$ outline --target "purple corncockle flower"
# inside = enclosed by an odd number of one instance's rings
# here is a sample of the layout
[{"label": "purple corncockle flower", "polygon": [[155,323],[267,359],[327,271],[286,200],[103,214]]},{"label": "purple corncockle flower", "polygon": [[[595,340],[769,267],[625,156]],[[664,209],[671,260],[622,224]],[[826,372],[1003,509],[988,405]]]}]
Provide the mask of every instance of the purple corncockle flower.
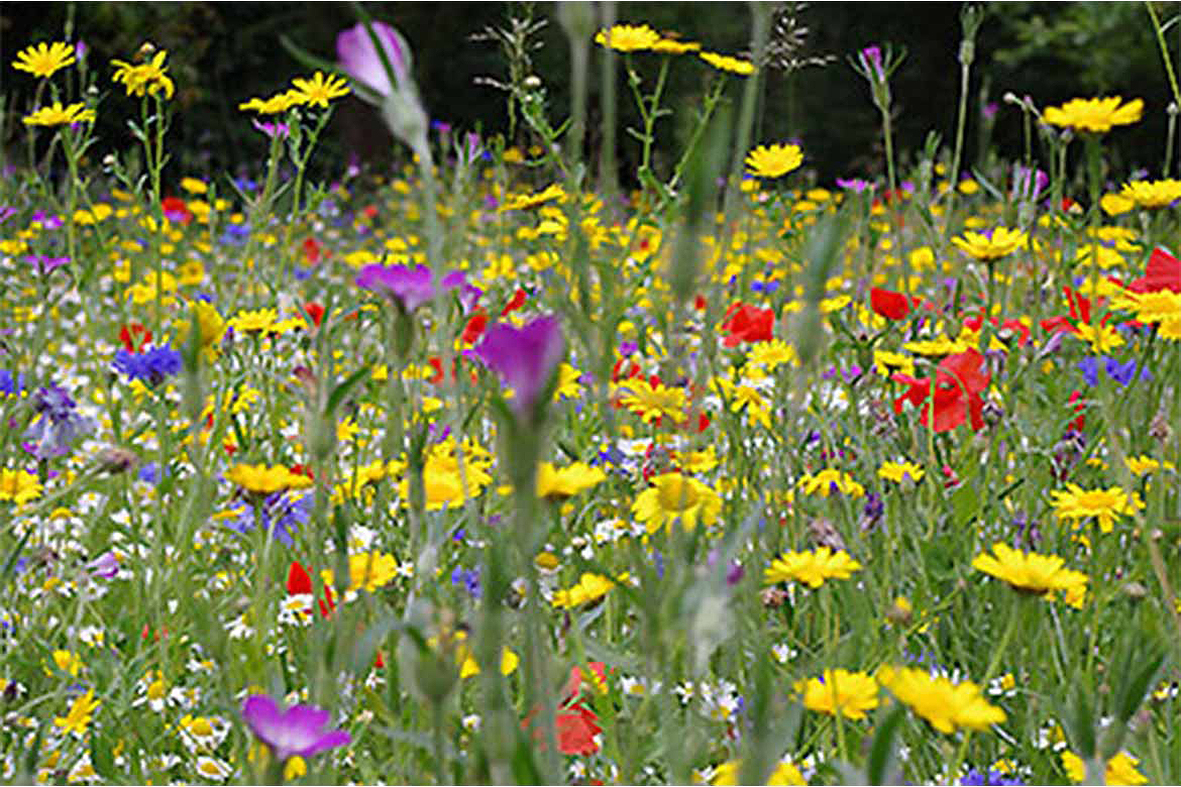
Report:
[{"label": "purple corncockle flower", "polygon": [[79,39],[74,46],[76,59],[80,60],[85,59],[89,50],[89,48],[85,42]]},{"label": "purple corncockle flower", "polygon": [[40,223],[43,229],[52,230],[60,228],[64,222],[62,218],[56,215],[48,214],[43,211],[36,211],[32,217],[32,221]]},{"label": "purple corncockle flower", "polygon": [[[362,268],[355,281],[357,285],[363,288],[381,292],[398,304],[407,312],[413,312],[421,305],[433,299],[436,289],[433,285],[433,274],[430,268],[420,264],[412,268],[405,266],[385,266],[373,263]],[[461,272],[453,272],[443,277],[440,285],[445,289],[453,289],[465,284],[465,275]]]},{"label": "purple corncockle flower", "polygon": [[118,573],[120,566],[119,561],[116,555],[113,551],[107,551],[86,565],[89,570],[92,577],[107,579],[114,578]]},{"label": "purple corncockle flower", "polygon": [[1000,105],[996,102],[989,102],[982,108],[982,114],[986,120],[994,120],[999,111]]},{"label": "purple corncockle flower", "polygon": [[835,180],[837,187],[859,194],[873,189],[873,184],[861,178],[857,178],[847,179],[839,178]]},{"label": "purple corncockle flower", "polygon": [[31,255],[26,257],[26,261],[34,267],[39,275],[43,276],[49,273],[55,269],[69,263],[71,259],[67,256],[51,257],[44,255]]},{"label": "purple corncockle flower", "polygon": [[885,78],[885,73],[880,46],[874,45],[864,48],[860,54],[861,60],[863,65],[867,70],[872,71],[873,75],[879,80]]},{"label": "purple corncockle flower", "polygon": [[307,758],[331,748],[347,745],[352,741],[351,735],[342,729],[323,732],[331,717],[328,711],[309,705],[298,704],[284,711],[273,699],[266,695],[252,695],[245,700],[242,707],[242,717],[256,737],[268,746],[277,760],[282,762],[296,755]]},{"label": "purple corncockle flower", "polygon": [[531,412],[538,395],[561,360],[565,350],[565,343],[557,316],[548,315],[535,319],[520,329],[505,323],[499,323],[487,329],[480,345],[469,352],[498,374],[503,384],[512,387],[515,392],[514,404],[520,414]]},{"label": "purple corncockle flower", "polygon": [[39,459],[65,455],[76,438],[93,430],[94,425],[90,420],[76,411],[76,404],[63,388],[52,384],[38,389],[30,398],[30,405],[39,416],[24,435],[30,444],[32,453]]},{"label": "purple corncockle flower", "polygon": [[[338,61],[353,79],[383,96],[391,95],[396,86],[392,85],[381,58],[364,23],[359,23],[353,27],[338,34],[336,44]],[[393,28],[385,23],[374,21],[370,25],[386,55],[397,81],[401,82],[406,78],[407,64],[401,38]]]},{"label": "purple corncockle flower", "polygon": [[1015,167],[1012,197],[1029,201],[1036,200],[1042,191],[1049,183],[1049,178],[1047,174],[1038,168],[1029,169],[1018,163]]},{"label": "purple corncockle flower", "polygon": [[268,138],[273,139],[277,136],[280,139],[287,139],[290,130],[287,124],[279,122],[262,122],[253,118],[252,123],[255,129],[265,134]]}]

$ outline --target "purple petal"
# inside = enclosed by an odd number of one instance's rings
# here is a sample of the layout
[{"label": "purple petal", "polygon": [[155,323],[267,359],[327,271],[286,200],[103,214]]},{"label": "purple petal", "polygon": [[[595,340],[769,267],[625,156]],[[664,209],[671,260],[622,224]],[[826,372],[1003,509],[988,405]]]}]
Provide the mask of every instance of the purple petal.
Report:
[{"label": "purple petal", "polygon": [[[364,84],[383,96],[391,95],[394,88],[390,81],[380,56],[364,24],[359,24],[338,34],[336,44],[338,61],[353,79]],[[383,22],[373,22],[372,27],[399,81],[405,78],[405,58],[398,37],[393,28]]]},{"label": "purple petal", "polygon": [[536,319],[521,329],[502,323],[488,329],[481,344],[474,351],[475,355],[501,377],[503,383],[515,389],[518,411],[527,411],[531,409],[541,388],[561,359],[565,349],[560,324],[555,316],[550,315]]}]

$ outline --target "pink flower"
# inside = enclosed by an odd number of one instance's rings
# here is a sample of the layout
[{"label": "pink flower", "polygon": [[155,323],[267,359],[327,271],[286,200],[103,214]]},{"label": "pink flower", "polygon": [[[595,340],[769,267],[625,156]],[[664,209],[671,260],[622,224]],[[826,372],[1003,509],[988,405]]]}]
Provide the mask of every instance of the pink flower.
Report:
[{"label": "pink flower", "polygon": [[[381,57],[364,23],[359,24],[338,34],[336,43],[338,62],[351,77],[384,97],[390,95],[397,86],[391,84]],[[401,37],[393,27],[381,22],[371,22],[372,29],[385,52],[396,79],[400,83],[406,79],[408,51]]]},{"label": "pink flower", "polygon": [[306,758],[328,749],[349,744],[352,740],[348,731],[336,730],[324,732],[324,728],[330,721],[330,714],[325,710],[308,705],[297,705],[285,710],[267,695],[252,695],[243,702],[242,716],[256,737],[269,746],[278,760],[282,762],[295,755]]}]

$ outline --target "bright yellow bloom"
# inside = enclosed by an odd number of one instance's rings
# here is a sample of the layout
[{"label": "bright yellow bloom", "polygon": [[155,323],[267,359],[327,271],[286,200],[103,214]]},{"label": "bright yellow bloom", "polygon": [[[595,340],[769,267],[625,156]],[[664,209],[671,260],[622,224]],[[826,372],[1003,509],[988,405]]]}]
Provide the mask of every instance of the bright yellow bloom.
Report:
[{"label": "bright yellow bloom", "polygon": [[264,464],[252,465],[240,463],[233,466],[225,475],[226,479],[249,492],[265,495],[288,489],[302,489],[312,486],[312,479],[304,475],[291,472],[288,468],[281,465],[275,466],[268,466]]},{"label": "bright yellow bloom", "polygon": [[687,42],[672,38],[662,38],[650,47],[653,51],[665,54],[681,54],[700,51],[701,47],[700,43],[694,42]]},{"label": "bright yellow bloom", "polygon": [[229,320],[229,326],[238,332],[267,331],[273,328],[278,319],[278,310],[273,308],[265,308],[256,310],[242,310]]},{"label": "bright yellow bloom", "polygon": [[711,52],[699,52],[699,57],[712,66],[720,70],[744,76],[751,75],[757,70],[753,63],[738,58]]},{"label": "bright yellow bloom", "polygon": [[168,52],[164,50],[159,50],[152,60],[138,65],[134,65],[114,59],[111,64],[117,68],[112,78],[114,82],[125,84],[126,94],[142,97],[146,94],[155,96],[161,89],[167,99],[172,99],[174,92],[173,81],[166,75],[167,67],[163,65]]},{"label": "bright yellow bloom", "polygon": [[[1105,771],[1104,782],[1109,785],[1140,785],[1148,783],[1148,779],[1136,768],[1140,760],[1124,752],[1120,752],[1107,761]],[[1079,783],[1083,782],[1085,778],[1085,764],[1079,756],[1069,751],[1063,751],[1061,755],[1063,766],[1072,782]]]},{"label": "bright yellow bloom", "polygon": [[42,492],[42,485],[36,476],[20,470],[5,470],[0,470],[0,501],[12,501],[19,504],[39,498]]},{"label": "bright yellow bloom", "polygon": [[773,144],[769,146],[761,145],[753,149],[745,159],[748,173],[757,177],[768,178],[777,178],[797,169],[802,164],[803,158],[801,148],[793,144]]},{"label": "bright yellow bloom", "polygon": [[1166,179],[1155,181],[1134,181],[1124,184],[1121,190],[1120,196],[1133,201],[1138,206],[1142,208],[1158,208],[1165,207],[1181,199],[1181,180],[1175,179]]},{"label": "bright yellow bloom", "polygon": [[640,376],[616,384],[612,387],[623,394],[619,401],[632,412],[640,416],[644,423],[651,423],[665,416],[678,425],[688,419],[685,410],[687,402],[684,390],[678,387],[666,387],[660,382],[654,386]]},{"label": "bright yellow bloom", "polygon": [[879,706],[879,686],[873,676],[863,672],[850,672],[844,669],[824,669],[822,678],[813,678],[795,683],[794,690],[803,695],[803,703],[807,709],[832,715],[841,715],[854,720],[865,719],[866,712]]},{"label": "bright yellow bloom", "polygon": [[1126,125],[1139,122],[1144,104],[1141,99],[1136,99],[1121,106],[1122,97],[1117,96],[1103,99],[1074,99],[1059,107],[1046,108],[1044,115],[1045,121],[1053,125],[1072,128],[1077,131],[1104,133],[1117,125]]},{"label": "bright yellow bloom", "polygon": [[854,498],[858,498],[864,495],[864,487],[855,481],[850,474],[831,468],[826,468],[815,475],[807,474],[800,478],[799,485],[805,493],[810,495],[819,492],[823,497],[827,497],[834,491]]},{"label": "bright yellow bloom", "polygon": [[910,667],[898,669],[883,667],[877,673],[878,681],[918,715],[927,720],[936,730],[949,735],[959,729],[984,730],[992,725],[1004,722],[1007,716],[1002,709],[988,703],[975,683],[966,680],[957,684],[942,676],[933,677],[925,670]]},{"label": "bright yellow bloom", "polygon": [[940,336],[934,339],[909,341],[903,344],[903,349],[921,356],[937,356],[961,353],[973,348],[973,344],[967,340],[963,333],[953,340],[945,336]]},{"label": "bright yellow bloom", "polygon": [[662,38],[659,34],[646,24],[637,26],[622,24],[617,24],[608,29],[602,29],[596,33],[594,40],[597,44],[622,52],[640,51],[652,49]]},{"label": "bright yellow bloom", "polygon": [[990,234],[965,231],[962,236],[952,239],[952,243],[970,256],[982,261],[993,261],[1008,255],[1020,248],[1027,246],[1029,241],[1028,235],[1024,231],[1002,227],[995,228]]},{"label": "bright yellow bloom", "polygon": [[283,113],[292,107],[302,103],[298,91],[290,90],[285,92],[276,94],[265,99],[255,97],[238,105],[239,111],[252,111],[266,115]]},{"label": "bright yellow bloom", "polygon": [[1158,470],[1161,466],[1159,461],[1145,455],[1137,457],[1125,457],[1125,462],[1130,471],[1137,476],[1142,476]]},{"label": "bright yellow bloom", "polygon": [[848,579],[853,572],[861,569],[862,565],[843,550],[835,552],[828,546],[822,546],[812,551],[799,552],[789,551],[774,559],[770,567],[764,570],[764,579],[767,585],[787,581],[796,581],[815,589],[820,588],[827,579]]},{"label": "bright yellow bloom", "polygon": [[1106,489],[1084,490],[1076,484],[1068,483],[1066,491],[1058,490],[1051,492],[1058,519],[1074,519],[1077,528],[1079,520],[1093,517],[1097,518],[1101,533],[1111,533],[1115,520],[1122,516],[1133,516],[1135,509],[1144,510],[1145,504],[1136,492],[1126,493],[1118,485]]},{"label": "bright yellow bloom", "polygon": [[1093,326],[1087,323],[1079,322],[1075,326],[1079,340],[1088,342],[1096,354],[1106,354],[1112,350],[1125,344],[1125,340],[1112,325],[1103,325]]},{"label": "bright yellow bloom", "polygon": [[94,699],[94,690],[90,689],[86,694],[80,696],[74,700],[66,717],[55,717],[54,724],[62,729],[63,734],[71,733],[78,737],[83,736],[92,720],[94,712],[100,704],[99,700]]},{"label": "bright yellow bloom", "polygon": [[[470,648],[466,643],[467,633],[459,630],[454,637],[459,643],[456,649],[456,659],[461,663],[460,680],[479,675],[481,671],[478,663],[472,654]],[[507,677],[517,669],[520,660],[517,654],[506,646],[502,650],[502,655],[500,669],[502,675]]]},{"label": "bright yellow bloom", "polygon": [[[462,504],[469,498],[477,498],[492,481],[488,471],[491,461],[478,446],[465,445],[462,472],[455,451],[455,440],[448,440],[433,447],[426,460],[423,475],[426,509],[432,511],[441,510],[445,507]],[[405,476],[399,483],[399,492],[403,505],[409,506],[409,479]],[[405,471],[403,466],[399,472]]]},{"label": "bright yellow bloom", "polygon": [[538,466],[536,486],[538,496],[546,499],[560,501],[578,494],[583,491],[591,488],[606,479],[606,474],[598,467],[593,468],[583,462],[576,462],[567,467],[558,468],[551,462],[541,462]]},{"label": "bright yellow bloom", "polygon": [[192,194],[206,194],[208,191],[208,185],[203,181],[199,179],[191,177],[183,177],[180,182],[181,188]]},{"label": "bright yellow bloom", "polygon": [[1163,338],[1173,340],[1181,339],[1181,293],[1164,289],[1152,292],[1138,293],[1129,290],[1121,291],[1113,303],[1117,307],[1135,312],[1137,321],[1148,323],[1159,323],[1158,333]]},{"label": "bright yellow bloom", "polygon": [[[799,769],[792,762],[780,760],[768,778],[766,784],[772,786],[806,785],[807,783]],[[742,765],[741,760],[731,760],[718,765],[711,781],[711,785],[730,787],[737,785]]]},{"label": "bright yellow bloom", "polygon": [[747,358],[750,363],[764,366],[767,371],[771,372],[784,363],[795,363],[799,360],[793,346],[787,344],[778,338],[770,341],[764,341],[754,344],[747,353]]},{"label": "bright yellow bloom", "polygon": [[25,125],[53,126],[84,122],[94,122],[96,116],[94,110],[85,108],[85,103],[79,102],[63,107],[60,101],[55,101],[49,106],[43,107],[21,119]]},{"label": "bright yellow bloom", "polygon": [[327,108],[329,101],[347,95],[351,92],[346,80],[338,76],[331,74],[326,78],[321,71],[316,71],[312,78],[293,78],[295,88],[293,92],[300,103],[323,108]]},{"label": "bright yellow bloom", "polygon": [[993,547],[994,556],[983,552],[973,560],[971,567],[1004,581],[1019,591],[1040,595],[1053,591],[1059,590],[1077,593],[1085,590],[1089,578],[1084,573],[1064,568],[1064,560],[1058,556],[1018,551],[999,541]]},{"label": "bright yellow bloom", "polygon": [[887,461],[882,464],[878,471],[879,478],[901,484],[907,476],[911,481],[916,483],[921,480],[926,472],[922,466],[909,462],[897,462]]},{"label": "bright yellow bloom", "polygon": [[[364,590],[372,592],[388,584],[398,575],[398,564],[392,555],[379,552],[375,550],[368,553],[353,554],[349,555],[350,591]],[[326,586],[332,586],[334,582],[334,573],[330,570],[322,570],[321,576]]]},{"label": "bright yellow bloom", "polygon": [[653,485],[639,495],[633,504],[631,510],[638,520],[645,524],[649,533],[654,533],[662,527],[671,530],[672,524],[679,520],[686,530],[693,529],[699,521],[702,525],[709,525],[716,521],[721,510],[722,500],[716,491],[697,480],[673,471],[653,478]]},{"label": "bright yellow bloom", "polygon": [[511,210],[521,210],[531,208],[553,200],[565,201],[566,195],[564,189],[560,184],[554,183],[539,192],[531,194],[520,194],[508,199],[498,208],[499,213]]},{"label": "bright yellow bloom", "polygon": [[884,377],[888,377],[895,373],[900,373],[913,376],[915,372],[914,359],[907,355],[883,350],[874,350],[873,359],[875,371]]},{"label": "bright yellow bloom", "polygon": [[1112,216],[1120,215],[1133,209],[1137,205],[1134,201],[1124,196],[1113,193],[1107,193],[1100,199],[1100,206],[1107,215]]},{"label": "bright yellow bloom", "polygon": [[[600,574],[587,572],[582,574],[578,583],[569,589],[555,591],[551,604],[557,608],[572,608],[596,601],[601,598],[615,586],[616,582],[607,577]],[[618,578],[620,582],[628,580],[628,574],[624,573]]]},{"label": "bright yellow bloom", "polygon": [[17,54],[17,58],[12,64],[14,69],[25,71],[39,77],[47,78],[58,70],[75,62],[74,48],[67,43],[57,42],[49,44],[43,42],[36,45],[31,45]]}]

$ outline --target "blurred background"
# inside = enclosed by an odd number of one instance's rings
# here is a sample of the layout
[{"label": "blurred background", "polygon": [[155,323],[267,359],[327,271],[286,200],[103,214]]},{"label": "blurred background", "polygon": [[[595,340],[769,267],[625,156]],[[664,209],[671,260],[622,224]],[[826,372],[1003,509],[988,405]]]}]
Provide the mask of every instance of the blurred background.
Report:
[{"label": "blurred background", "polygon": [[[334,61],[336,33],[356,23],[354,7],[344,3],[3,3],[0,7],[0,86],[8,98],[4,145],[19,149],[22,128],[17,118],[27,110],[36,81],[9,67],[17,52],[32,42],[83,40],[100,89],[109,92],[99,112],[100,152],[132,146],[122,119],[139,110],[131,100],[111,90],[109,59],[131,59],[145,40],[168,50],[179,115],[169,134],[175,163],[169,175],[257,172],[266,151],[265,139],[236,107],[243,100],[284,90],[292,76],[311,71],[279,43],[283,35],[315,55]],[[907,58],[892,80],[898,143],[904,162],[920,148],[931,130],[940,133],[945,146],[952,145],[958,96],[961,3],[777,3],[776,26],[784,68],[768,68],[759,107],[755,141],[799,140],[817,180],[829,184],[835,177],[876,174],[882,165],[879,119],[864,80],[849,67],[848,56],[874,43],[906,49]],[[990,146],[1006,157],[1018,157],[1023,149],[1021,111],[1000,101],[1005,92],[1031,96],[1040,108],[1072,98],[1117,94],[1146,101],[1143,122],[1107,135],[1116,173],[1143,167],[1158,175],[1164,149],[1169,86],[1150,18],[1143,3],[1008,3],[987,3],[974,64],[965,161],[970,166]],[[553,121],[566,117],[569,99],[569,48],[552,3],[367,3],[373,17],[396,26],[413,46],[415,77],[432,118],[459,129],[505,134],[508,124],[504,92],[475,81],[482,76],[504,79],[507,66],[496,43],[472,38],[488,28],[507,28],[509,16],[530,17],[543,24],[533,37],[532,68],[546,86]],[[675,31],[713,51],[737,54],[748,48],[752,14],[746,3],[634,3],[616,3],[616,20]],[[353,156],[384,167],[391,156],[401,157],[373,109],[353,97],[341,103],[315,161],[321,172],[337,172]],[[685,109],[698,103],[713,70],[693,57],[673,62],[665,104],[679,111],[658,125],[659,149],[671,156],[680,150],[693,118]],[[597,157],[598,60],[591,60],[589,157]],[[621,175],[633,172],[639,145],[620,129],[617,138]],[[617,69],[620,125],[638,125],[622,69]],[[637,57],[641,73],[654,80],[659,61],[651,55]],[[1173,55],[1181,51],[1181,23],[1165,33]],[[1155,3],[1162,20],[1179,15],[1181,3]],[[518,144],[531,141],[518,129]],[[727,93],[738,101],[737,83]]]}]

